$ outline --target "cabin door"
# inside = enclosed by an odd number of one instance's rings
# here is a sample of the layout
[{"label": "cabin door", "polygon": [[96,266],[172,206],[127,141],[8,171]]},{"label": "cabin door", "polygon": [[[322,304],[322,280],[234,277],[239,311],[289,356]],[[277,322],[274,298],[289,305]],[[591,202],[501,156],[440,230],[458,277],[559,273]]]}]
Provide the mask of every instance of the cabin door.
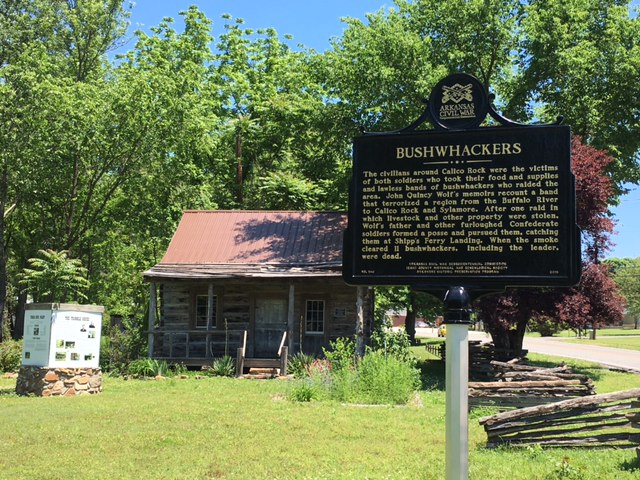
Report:
[{"label": "cabin door", "polygon": [[254,357],[261,358],[275,358],[284,332],[287,331],[288,326],[287,313],[287,299],[264,298],[262,299],[256,299],[255,310]]}]

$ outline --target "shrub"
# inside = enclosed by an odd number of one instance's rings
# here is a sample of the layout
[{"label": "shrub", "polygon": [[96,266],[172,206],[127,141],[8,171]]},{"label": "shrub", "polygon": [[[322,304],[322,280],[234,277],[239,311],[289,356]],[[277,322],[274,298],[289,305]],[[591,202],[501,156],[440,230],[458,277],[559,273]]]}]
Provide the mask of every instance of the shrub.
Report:
[{"label": "shrub", "polygon": [[371,351],[351,368],[332,369],[332,364],[327,361],[315,360],[309,368],[309,378],[304,378],[297,382],[288,394],[288,398],[295,401],[309,401],[313,399],[319,399],[325,396],[330,399],[342,402],[377,404],[403,404],[410,400],[413,394],[419,385],[419,372],[411,363],[402,361],[392,356],[385,356],[383,351]]},{"label": "shrub", "polygon": [[117,328],[106,328],[101,338],[100,365],[103,371],[118,374],[126,374],[131,363],[147,354],[147,340],[141,329],[137,328],[127,329],[123,331]]},{"label": "shrub", "polygon": [[325,359],[313,359],[306,371],[306,375],[296,380],[286,396],[293,401],[306,401],[317,400],[324,397],[332,398],[330,394],[331,387],[333,383],[335,373],[332,369],[331,363]]},{"label": "shrub", "polygon": [[324,383],[327,387],[327,396],[334,400],[347,403],[364,403],[359,397],[359,386],[358,384],[359,376],[357,368],[352,369],[344,369],[333,372],[329,381]]},{"label": "shrub", "polygon": [[315,358],[311,355],[306,354],[302,352],[299,352],[289,357],[288,362],[288,372],[294,376],[294,378],[301,378],[309,376],[309,369]]},{"label": "shrub", "polygon": [[235,367],[235,361],[230,355],[226,355],[222,357],[214,360],[210,369],[209,370],[210,373],[215,376],[234,377],[236,368]]},{"label": "shrub", "polygon": [[552,336],[557,333],[562,329],[562,323],[550,317],[544,316],[538,316],[529,320],[528,325],[529,330],[540,333],[540,335],[544,337],[548,336]]},{"label": "shrub", "polygon": [[407,403],[419,386],[420,378],[419,371],[411,364],[400,360],[392,356],[386,356],[380,351],[373,351],[364,356],[358,367],[358,396],[363,403],[378,404],[402,404]]},{"label": "shrub", "polygon": [[323,352],[326,358],[330,363],[333,370],[337,371],[354,367],[356,363],[356,346],[354,340],[349,338],[341,337],[331,342],[329,351],[323,348]]},{"label": "shrub", "polygon": [[22,340],[17,341],[10,339],[0,343],[0,372],[17,372],[21,366],[22,356]]},{"label": "shrub", "polygon": [[162,360],[146,358],[142,358],[130,362],[126,370],[127,374],[136,376],[145,377],[166,376],[169,372],[169,367],[166,361]]},{"label": "shrub", "polygon": [[391,356],[403,362],[410,363],[415,362],[415,358],[410,349],[411,345],[410,339],[405,330],[394,331],[388,328],[377,330],[371,335],[371,342],[370,351],[379,351],[383,352],[385,356]]},{"label": "shrub", "polygon": [[304,378],[293,384],[292,388],[288,391],[287,398],[292,401],[303,402],[309,402],[313,400],[318,400],[320,397],[321,388],[319,385],[315,384],[313,380],[309,378]]}]

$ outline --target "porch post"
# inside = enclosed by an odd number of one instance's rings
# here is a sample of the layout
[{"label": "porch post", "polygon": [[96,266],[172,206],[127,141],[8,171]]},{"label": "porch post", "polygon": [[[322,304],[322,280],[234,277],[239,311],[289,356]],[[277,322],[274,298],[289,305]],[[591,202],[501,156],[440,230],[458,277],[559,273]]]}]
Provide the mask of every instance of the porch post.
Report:
[{"label": "porch post", "polygon": [[287,316],[288,334],[288,349],[291,354],[295,353],[294,346],[294,312],[295,290],[295,285],[291,282],[289,286],[288,309]]},{"label": "porch post", "polygon": [[357,289],[356,312],[356,323],[355,327],[356,343],[356,354],[360,357],[364,356],[365,349],[364,334],[364,305],[365,287],[358,286]]},{"label": "porch post", "polygon": [[208,287],[207,318],[207,330],[210,330],[212,328],[212,324],[214,309],[213,301],[214,293],[214,288],[213,283],[209,283]]},{"label": "porch post", "polygon": [[154,345],[154,332],[156,320],[157,296],[156,284],[152,281],[150,284],[150,302],[149,307],[148,330],[148,357],[151,358],[153,357]]}]

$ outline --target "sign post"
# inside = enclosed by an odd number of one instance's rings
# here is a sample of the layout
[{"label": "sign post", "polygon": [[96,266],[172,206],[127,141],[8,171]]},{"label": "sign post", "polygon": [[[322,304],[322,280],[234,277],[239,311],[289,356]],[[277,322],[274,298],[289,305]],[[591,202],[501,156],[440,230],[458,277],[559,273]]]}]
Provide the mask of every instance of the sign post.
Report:
[{"label": "sign post", "polygon": [[[580,278],[580,233],[576,225],[575,198],[575,181],[571,171],[570,128],[559,124],[536,126],[518,124],[503,117],[492,107],[491,98],[478,80],[467,74],[453,74],[435,85],[423,115],[406,128],[394,132],[366,133],[354,139],[348,222],[344,240],[343,277],[349,285],[408,285],[415,290],[438,294],[445,292],[447,415],[447,480],[468,478],[468,420],[467,416],[468,338],[472,299],[486,293],[502,291],[506,286],[574,286]],[[501,126],[481,127],[488,115]],[[426,120],[433,124],[434,130],[417,129]]]},{"label": "sign post", "polygon": [[468,475],[468,368],[469,361],[468,354],[468,329],[470,324],[471,300],[468,293],[464,287],[453,287],[448,290],[444,297],[445,315],[445,322],[447,326],[446,341],[446,381],[446,479],[466,479]]}]

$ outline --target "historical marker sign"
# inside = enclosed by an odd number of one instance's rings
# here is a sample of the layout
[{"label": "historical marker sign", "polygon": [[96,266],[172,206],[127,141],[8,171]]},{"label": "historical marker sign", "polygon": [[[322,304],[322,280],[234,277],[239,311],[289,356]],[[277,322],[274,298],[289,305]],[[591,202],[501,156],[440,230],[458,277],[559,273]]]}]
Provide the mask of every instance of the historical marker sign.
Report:
[{"label": "historical marker sign", "polygon": [[[346,283],[366,285],[384,285],[439,286],[462,285],[490,288],[507,286],[570,285],[577,283],[580,273],[580,238],[575,222],[575,195],[574,178],[570,169],[570,128],[565,126],[483,128],[461,131],[415,131],[404,133],[362,135],[354,140],[353,169],[343,271]],[[429,107],[436,112],[444,112],[443,122],[475,122],[464,118],[465,107],[445,107],[442,101]],[[463,87],[456,87],[455,95],[459,105],[467,101]]]},{"label": "historical marker sign", "polygon": [[[364,135],[355,139],[353,146],[353,170],[343,262],[343,275],[347,283],[359,285],[406,285],[425,291],[444,290],[445,322],[450,325],[447,332],[446,415],[446,479],[466,479],[468,475],[468,328],[473,290],[485,292],[509,286],[563,286],[577,284],[580,274],[580,237],[575,221],[575,181],[571,172],[570,128],[561,126],[520,126],[498,114],[493,108],[484,86],[473,76],[454,73],[435,85],[424,114],[411,125],[397,132]],[[503,126],[480,128],[488,114]],[[416,130],[427,119],[436,127],[433,131]]]}]

